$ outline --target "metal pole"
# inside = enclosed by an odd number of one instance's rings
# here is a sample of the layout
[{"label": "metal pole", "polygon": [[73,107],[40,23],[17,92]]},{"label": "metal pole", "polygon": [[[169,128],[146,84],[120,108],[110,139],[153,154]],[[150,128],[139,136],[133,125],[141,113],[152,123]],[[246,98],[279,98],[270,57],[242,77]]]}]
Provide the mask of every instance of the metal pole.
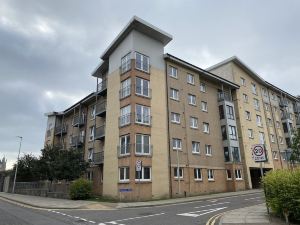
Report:
[{"label": "metal pole", "polygon": [[15,186],[17,173],[19,160],[19,158],[22,142],[22,138],[24,137],[18,136],[16,137],[20,138],[19,148],[16,167],[14,178],[13,186],[12,193],[16,192],[15,191]]},{"label": "metal pole", "polygon": [[179,152],[178,151],[179,151],[177,147],[177,171],[178,186],[178,194],[180,194],[181,193],[180,188],[180,180],[179,169],[180,171],[179,164]]}]

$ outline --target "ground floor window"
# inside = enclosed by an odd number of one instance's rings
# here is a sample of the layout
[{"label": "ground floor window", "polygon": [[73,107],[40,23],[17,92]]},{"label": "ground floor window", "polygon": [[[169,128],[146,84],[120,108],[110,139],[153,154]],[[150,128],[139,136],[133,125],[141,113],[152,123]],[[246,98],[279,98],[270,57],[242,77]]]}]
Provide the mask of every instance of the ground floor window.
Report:
[{"label": "ground floor window", "polygon": [[242,171],[240,169],[236,169],[235,172],[235,176],[236,180],[241,180],[242,178]]},{"label": "ground floor window", "polygon": [[119,181],[122,182],[128,182],[129,180],[129,167],[120,167],[119,170]]},{"label": "ground floor window", "polygon": [[202,180],[202,173],[200,168],[195,168],[194,171],[194,179],[200,181],[198,180]]},{"label": "ground floor window", "polygon": [[209,181],[213,181],[214,179],[214,170],[212,169],[207,169],[207,173],[208,179]]},{"label": "ground floor window", "polygon": [[141,171],[136,171],[136,173],[135,177],[136,181],[140,180],[141,181],[151,181],[151,167],[143,167],[142,166]]},{"label": "ground floor window", "polygon": [[[178,179],[179,178],[183,178],[183,168],[179,168],[178,167],[174,168],[174,178]],[[179,175],[178,173],[179,171]]]},{"label": "ground floor window", "polygon": [[227,180],[232,180],[232,175],[231,170],[226,170],[227,178]]}]

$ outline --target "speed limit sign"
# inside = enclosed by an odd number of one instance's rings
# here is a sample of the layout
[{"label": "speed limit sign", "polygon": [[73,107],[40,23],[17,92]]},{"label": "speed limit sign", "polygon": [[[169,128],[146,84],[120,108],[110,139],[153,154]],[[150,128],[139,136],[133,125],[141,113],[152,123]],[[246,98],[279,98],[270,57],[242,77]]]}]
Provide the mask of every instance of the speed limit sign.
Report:
[{"label": "speed limit sign", "polygon": [[253,145],[252,148],[252,156],[255,162],[263,162],[267,160],[266,155],[265,149],[264,145],[260,144],[256,145]]}]

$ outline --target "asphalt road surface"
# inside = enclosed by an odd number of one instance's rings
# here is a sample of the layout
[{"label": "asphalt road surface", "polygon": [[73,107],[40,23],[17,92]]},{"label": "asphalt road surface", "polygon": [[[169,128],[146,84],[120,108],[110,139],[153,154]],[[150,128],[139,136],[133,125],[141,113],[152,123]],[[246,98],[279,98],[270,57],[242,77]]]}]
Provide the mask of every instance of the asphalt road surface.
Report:
[{"label": "asphalt road surface", "polygon": [[35,209],[13,204],[0,199],[0,225],[74,225],[90,225],[94,224],[99,225],[181,225],[205,225],[209,219],[213,216],[221,213],[227,211],[248,206],[259,204],[264,202],[263,193],[254,193],[250,194],[220,198],[215,198],[185,203],[180,203],[170,205],[151,207],[128,208],[113,210],[43,210]]}]

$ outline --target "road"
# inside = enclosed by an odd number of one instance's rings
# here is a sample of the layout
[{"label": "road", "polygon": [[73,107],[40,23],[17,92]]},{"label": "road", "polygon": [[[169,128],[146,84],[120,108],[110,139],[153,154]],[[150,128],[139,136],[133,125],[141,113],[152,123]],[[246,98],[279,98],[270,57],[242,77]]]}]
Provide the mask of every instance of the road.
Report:
[{"label": "road", "polygon": [[193,202],[181,203],[170,205],[152,207],[126,208],[114,210],[43,210],[35,209],[13,204],[0,199],[0,225],[90,225],[94,224],[99,225],[109,225],[113,224],[118,225],[199,225],[205,225],[211,216],[227,211],[248,206],[259,204],[264,202],[263,193],[253,193],[251,194],[220,198],[215,198]]}]

